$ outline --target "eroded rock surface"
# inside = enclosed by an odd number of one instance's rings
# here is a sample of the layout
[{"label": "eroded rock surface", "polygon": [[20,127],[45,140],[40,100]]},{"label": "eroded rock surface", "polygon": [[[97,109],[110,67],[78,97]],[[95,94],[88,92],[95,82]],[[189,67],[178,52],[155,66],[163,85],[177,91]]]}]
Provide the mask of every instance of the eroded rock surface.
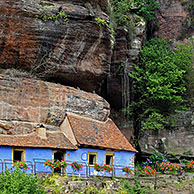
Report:
[{"label": "eroded rock surface", "polygon": [[12,78],[0,75],[0,133],[9,134],[15,134],[28,133],[32,132],[34,126],[38,124],[44,124],[48,129],[52,130],[56,130],[64,119],[66,112],[70,112],[79,114],[87,116],[95,119],[104,121],[108,117],[110,108],[108,103],[101,97],[95,94],[85,92],[71,87],[67,87],[57,84],[50,83],[36,80],[21,78]]},{"label": "eroded rock surface", "polygon": [[[0,0],[0,67],[5,69],[10,68],[22,69],[33,75],[47,80],[51,80],[72,86],[78,86],[87,91],[92,91],[98,89],[102,79],[108,74],[110,68],[111,52],[111,34],[109,28],[102,26],[100,27],[94,19],[99,17],[108,21],[109,19],[108,15],[103,11],[107,10],[108,4],[107,0],[86,1],[74,0],[57,1],[27,0]],[[68,22],[66,22],[63,13],[67,14]]]},{"label": "eroded rock surface", "polygon": [[175,121],[176,119],[175,125],[171,130],[169,129],[164,129],[160,131],[145,131],[143,136],[141,137],[140,141],[141,151],[145,153],[151,153],[155,151],[171,153],[175,153],[179,155],[187,156],[191,156],[194,157],[194,115],[193,111],[189,111],[187,112],[180,112],[175,115],[174,116]]},{"label": "eroded rock surface", "polygon": [[159,28],[156,33],[156,36],[163,38],[175,39],[178,38],[184,38],[186,35],[184,31],[184,23],[185,23],[187,18],[189,18],[189,11],[183,6],[183,2],[185,2],[185,0],[159,0],[160,6],[160,8],[158,12],[157,13],[158,26]]}]

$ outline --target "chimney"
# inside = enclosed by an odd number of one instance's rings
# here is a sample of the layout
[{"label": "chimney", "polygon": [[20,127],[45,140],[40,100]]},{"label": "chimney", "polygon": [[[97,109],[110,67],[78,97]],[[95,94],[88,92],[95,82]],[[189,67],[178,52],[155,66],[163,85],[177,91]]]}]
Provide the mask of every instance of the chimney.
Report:
[{"label": "chimney", "polygon": [[46,132],[46,128],[42,127],[38,127],[36,130],[37,135],[42,139],[47,139]]}]

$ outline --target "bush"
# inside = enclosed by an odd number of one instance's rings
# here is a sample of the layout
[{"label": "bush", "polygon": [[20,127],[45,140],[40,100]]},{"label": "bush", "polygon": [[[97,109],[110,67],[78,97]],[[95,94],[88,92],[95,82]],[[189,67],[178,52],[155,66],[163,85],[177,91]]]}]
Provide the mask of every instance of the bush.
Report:
[{"label": "bush", "polygon": [[139,65],[135,65],[135,70],[129,75],[132,79],[133,85],[133,93],[134,97],[127,111],[133,118],[137,123],[138,129],[143,131],[148,129],[155,130],[159,130],[171,126],[171,119],[170,115],[174,114],[177,111],[186,110],[184,97],[186,93],[187,89],[186,81],[188,74],[191,70],[191,66],[192,58],[194,51],[194,47],[188,44],[182,45],[177,45],[176,50],[173,50],[169,42],[163,39],[152,39],[146,43],[141,52],[140,61]]},{"label": "bush", "polygon": [[153,167],[149,166],[145,166],[143,170],[142,169],[142,174],[146,176],[155,176],[156,174],[156,169]]},{"label": "bush", "polygon": [[120,191],[119,189],[117,193],[120,194],[150,194],[159,193],[154,190],[148,185],[144,186],[140,184],[140,181],[136,178],[134,178],[134,185],[131,185],[129,181],[127,179],[123,179],[122,182],[122,187]]},{"label": "bush", "polygon": [[4,175],[3,173],[0,177],[0,194],[44,194],[46,193],[43,188],[39,188],[38,185],[38,180],[37,178],[32,176],[33,175],[26,174],[19,169],[19,167],[16,167],[16,170],[12,170],[12,168],[10,172],[7,168]]},{"label": "bush", "polygon": [[166,158],[160,154],[156,152],[153,152],[151,156],[146,160],[147,161],[142,164],[145,166],[152,166],[156,168],[157,168],[159,163],[163,162],[163,161],[168,159]]},{"label": "bush", "polygon": [[169,161],[164,161],[161,163],[159,163],[159,170],[164,173],[165,172],[173,172],[174,173],[179,171],[183,168],[182,167],[180,164],[172,163]]},{"label": "bush", "polygon": [[125,174],[126,172],[126,175],[133,175],[132,169],[130,167],[126,166],[127,167],[123,167],[122,170]]},{"label": "bush", "polygon": [[134,13],[145,18],[147,21],[154,20],[155,10],[159,8],[159,5],[157,0],[111,0],[111,3],[113,7],[113,13],[115,18],[118,25],[125,25],[131,22],[129,14],[132,13]]},{"label": "bush", "polygon": [[78,164],[77,162],[73,162],[71,165],[71,167],[72,167],[74,171],[78,171],[78,172],[82,170],[83,166],[82,164]]},{"label": "bush", "polygon": [[62,161],[56,160],[58,161],[54,160],[45,160],[44,165],[45,166],[51,169],[52,171],[57,168],[66,168],[67,166],[67,164],[65,160],[60,160]]}]

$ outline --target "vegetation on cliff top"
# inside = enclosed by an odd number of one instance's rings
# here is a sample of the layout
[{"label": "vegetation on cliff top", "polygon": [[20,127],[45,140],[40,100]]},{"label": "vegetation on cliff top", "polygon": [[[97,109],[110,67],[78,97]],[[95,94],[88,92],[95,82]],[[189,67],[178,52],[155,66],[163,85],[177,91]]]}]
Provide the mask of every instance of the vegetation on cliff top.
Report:
[{"label": "vegetation on cliff top", "polygon": [[135,66],[135,70],[129,75],[133,81],[133,94],[134,96],[132,102],[127,111],[133,118],[136,123],[136,128],[141,131],[148,129],[155,130],[159,130],[171,125],[170,124],[170,115],[178,110],[186,110],[184,97],[187,90],[186,82],[188,74],[192,70],[191,66],[192,58],[194,52],[194,48],[188,44],[182,45],[183,44],[177,45],[177,48],[173,50],[169,42],[165,40],[161,39],[152,39],[146,43],[141,51],[140,64]]},{"label": "vegetation on cliff top", "polygon": [[131,22],[130,15],[128,14],[134,13],[140,16],[145,17],[143,18],[147,21],[154,19],[155,11],[155,10],[159,8],[159,5],[157,0],[111,0],[111,3],[113,7],[113,10],[114,16],[118,25],[125,25]]}]

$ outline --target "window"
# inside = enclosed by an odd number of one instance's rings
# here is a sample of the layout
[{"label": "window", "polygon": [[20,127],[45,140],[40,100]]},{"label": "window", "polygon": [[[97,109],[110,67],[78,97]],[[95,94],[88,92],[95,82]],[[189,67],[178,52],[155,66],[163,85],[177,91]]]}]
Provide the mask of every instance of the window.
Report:
[{"label": "window", "polygon": [[54,152],[54,160],[60,160],[58,161],[64,160],[64,154],[61,152]]},{"label": "window", "polygon": [[24,149],[12,149],[12,160],[15,161],[25,161],[26,159],[26,150]]},{"label": "window", "polygon": [[[58,161],[64,160],[64,152],[58,151],[53,151],[53,158],[55,161],[60,160]],[[59,173],[63,172],[61,170],[63,169],[59,168],[55,168],[54,171],[54,172]]]},{"label": "window", "polygon": [[97,163],[97,153],[95,152],[88,152],[88,164],[91,165],[95,165],[93,164]]},{"label": "window", "polygon": [[114,153],[105,153],[105,164],[108,165],[114,165]]}]

